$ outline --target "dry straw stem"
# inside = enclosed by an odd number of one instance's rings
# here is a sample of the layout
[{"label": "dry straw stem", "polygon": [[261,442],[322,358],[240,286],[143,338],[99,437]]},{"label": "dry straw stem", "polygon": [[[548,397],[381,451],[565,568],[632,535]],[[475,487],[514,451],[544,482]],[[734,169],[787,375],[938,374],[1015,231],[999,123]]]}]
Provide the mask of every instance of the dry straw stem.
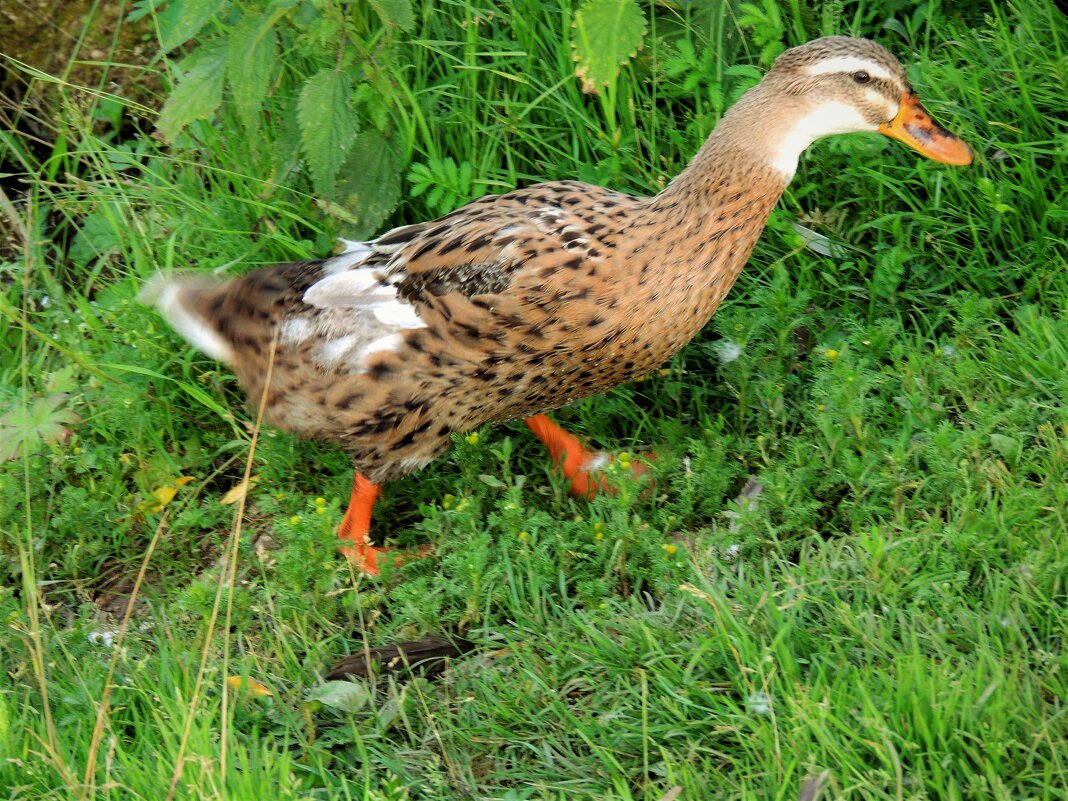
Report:
[{"label": "dry straw stem", "polygon": [[[224,564],[225,569],[220,570],[211,614],[206,632],[195,684],[166,799],[172,801],[182,774],[193,719],[199,699],[213,635],[218,616],[224,586],[229,587],[224,627],[221,731],[220,736],[220,774],[225,777],[227,763],[228,705],[228,686],[226,682],[228,667],[229,632],[232,613],[232,602],[239,542],[247,493],[243,493],[239,499],[234,514],[234,520],[227,546],[227,560]],[[243,478],[242,486],[248,487],[255,453],[271,381],[278,339],[277,332],[270,346],[267,374],[258,407]]]}]

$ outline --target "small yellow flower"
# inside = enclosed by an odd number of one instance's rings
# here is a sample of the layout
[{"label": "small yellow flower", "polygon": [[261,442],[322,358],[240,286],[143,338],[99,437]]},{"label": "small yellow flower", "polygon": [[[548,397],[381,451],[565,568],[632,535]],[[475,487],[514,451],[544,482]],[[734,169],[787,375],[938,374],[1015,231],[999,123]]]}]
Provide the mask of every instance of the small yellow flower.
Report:
[{"label": "small yellow flower", "polygon": [[594,537],[596,541],[602,541],[604,538],[604,534],[602,531],[599,531],[595,532]]},{"label": "small yellow flower", "polygon": [[285,499],[286,496],[284,492],[279,492],[275,494],[275,499],[280,501]]},{"label": "small yellow flower", "polygon": [[603,533],[604,529],[605,529],[605,525],[603,521],[598,521],[594,523],[594,529],[595,533]]},{"label": "small yellow flower", "polygon": [[825,352],[826,358],[831,361],[836,360],[840,355],[838,350],[832,348],[828,348]]},{"label": "small yellow flower", "polygon": [[827,408],[825,404],[818,404],[817,407],[817,411],[822,412],[826,411],[826,407]]},{"label": "small yellow flower", "polygon": [[451,494],[445,494],[442,499],[442,507],[447,510],[451,508],[454,504],[455,500],[455,496]]},{"label": "small yellow flower", "polygon": [[467,443],[471,445],[477,445],[479,441],[480,437],[478,431],[467,434],[465,438]]},{"label": "small yellow flower", "polygon": [[324,506],[317,506],[315,510],[316,514],[322,515],[326,513],[326,510]]},{"label": "small yellow flower", "polygon": [[315,497],[314,502],[315,506],[319,507],[323,507],[327,504],[325,498],[321,497]]},{"label": "small yellow flower", "polygon": [[289,522],[294,525],[298,524],[301,519],[298,515],[294,515],[290,517]]},{"label": "small yellow flower", "polygon": [[678,549],[677,545],[670,543],[663,543],[662,547],[664,551],[667,555],[673,555],[677,553]]},{"label": "small yellow flower", "polygon": [[520,531],[518,534],[518,539],[523,542],[526,542],[529,538],[531,534],[527,531]]}]

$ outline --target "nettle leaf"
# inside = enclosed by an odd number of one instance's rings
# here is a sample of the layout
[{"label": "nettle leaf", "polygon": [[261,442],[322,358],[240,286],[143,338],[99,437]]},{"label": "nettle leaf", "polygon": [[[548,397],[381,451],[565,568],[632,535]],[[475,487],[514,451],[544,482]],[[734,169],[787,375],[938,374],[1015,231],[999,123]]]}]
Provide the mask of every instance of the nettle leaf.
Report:
[{"label": "nettle leaf", "polygon": [[401,177],[397,159],[389,143],[377,131],[365,131],[355,138],[351,152],[340,170],[339,180],[329,198],[347,212],[345,218],[355,229],[348,234],[357,238],[363,238],[371,235],[396,207],[401,197]]},{"label": "nettle leaf", "polygon": [[274,15],[264,15],[245,17],[236,25],[228,38],[227,51],[227,74],[237,113],[246,129],[258,129],[258,117],[268,93],[277,57],[277,36],[273,27]]},{"label": "nettle leaf", "polygon": [[280,112],[277,116],[278,123],[274,132],[273,161],[275,172],[273,182],[284,184],[289,183],[291,175],[297,171],[300,162],[301,138],[297,109],[297,97],[282,98]]},{"label": "nettle leaf", "polygon": [[182,130],[195,120],[209,118],[221,104],[226,62],[226,46],[216,46],[208,50],[203,48],[199,51],[192,67],[183,75],[163,106],[156,127],[168,142],[173,143]]},{"label": "nettle leaf", "polygon": [[415,17],[410,0],[369,0],[369,3],[378,15],[384,24],[394,26],[404,31],[410,31],[415,25]]},{"label": "nettle leaf", "polygon": [[642,45],[645,32],[645,17],[635,0],[586,0],[576,13],[573,22],[574,35],[572,43],[573,56],[577,63],[576,74],[583,82],[583,90],[590,93],[596,93],[615,81],[620,68],[631,60]]},{"label": "nettle leaf", "polygon": [[309,79],[302,88],[298,103],[298,115],[302,145],[316,191],[325,194],[330,192],[337,174],[358,132],[359,120],[351,103],[351,79],[347,73],[331,69],[324,69]]},{"label": "nettle leaf", "polygon": [[226,10],[230,5],[228,0],[170,0],[165,10],[157,17],[160,31],[161,48],[164,52],[168,52],[180,46],[197,34],[212,17]]},{"label": "nettle leaf", "polygon": [[369,83],[362,83],[356,90],[354,100],[365,118],[369,119],[376,128],[381,131],[388,129],[390,107],[388,101],[378,89]]}]

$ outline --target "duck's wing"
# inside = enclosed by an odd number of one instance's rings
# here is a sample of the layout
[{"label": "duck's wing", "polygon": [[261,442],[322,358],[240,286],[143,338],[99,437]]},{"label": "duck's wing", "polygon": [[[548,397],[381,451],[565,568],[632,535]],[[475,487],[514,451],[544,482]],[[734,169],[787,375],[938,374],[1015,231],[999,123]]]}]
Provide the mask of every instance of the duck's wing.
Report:
[{"label": "duck's wing", "polygon": [[509,329],[523,330],[561,312],[561,304],[570,304],[568,313],[579,316],[597,303],[598,285],[611,279],[597,268],[612,257],[625,222],[640,199],[575,181],[536,185],[504,195],[483,197],[438,220],[394,229],[368,243],[348,243],[347,251],[324,264],[323,278],[310,286],[302,297],[305,303],[317,310],[369,314],[389,329],[376,342],[366,342],[349,356],[363,358],[378,350],[391,349],[406,329],[432,328],[436,335],[447,337],[457,356],[465,347],[480,350],[502,343]]}]

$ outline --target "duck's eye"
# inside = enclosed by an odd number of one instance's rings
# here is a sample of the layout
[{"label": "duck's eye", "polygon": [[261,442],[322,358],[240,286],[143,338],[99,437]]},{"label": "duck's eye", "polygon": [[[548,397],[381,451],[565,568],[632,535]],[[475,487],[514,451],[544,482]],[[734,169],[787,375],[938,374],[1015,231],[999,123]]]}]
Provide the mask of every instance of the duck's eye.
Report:
[{"label": "duck's eye", "polygon": [[868,72],[864,71],[858,71],[853,74],[853,78],[857,84],[865,84],[869,82],[871,78]]}]

